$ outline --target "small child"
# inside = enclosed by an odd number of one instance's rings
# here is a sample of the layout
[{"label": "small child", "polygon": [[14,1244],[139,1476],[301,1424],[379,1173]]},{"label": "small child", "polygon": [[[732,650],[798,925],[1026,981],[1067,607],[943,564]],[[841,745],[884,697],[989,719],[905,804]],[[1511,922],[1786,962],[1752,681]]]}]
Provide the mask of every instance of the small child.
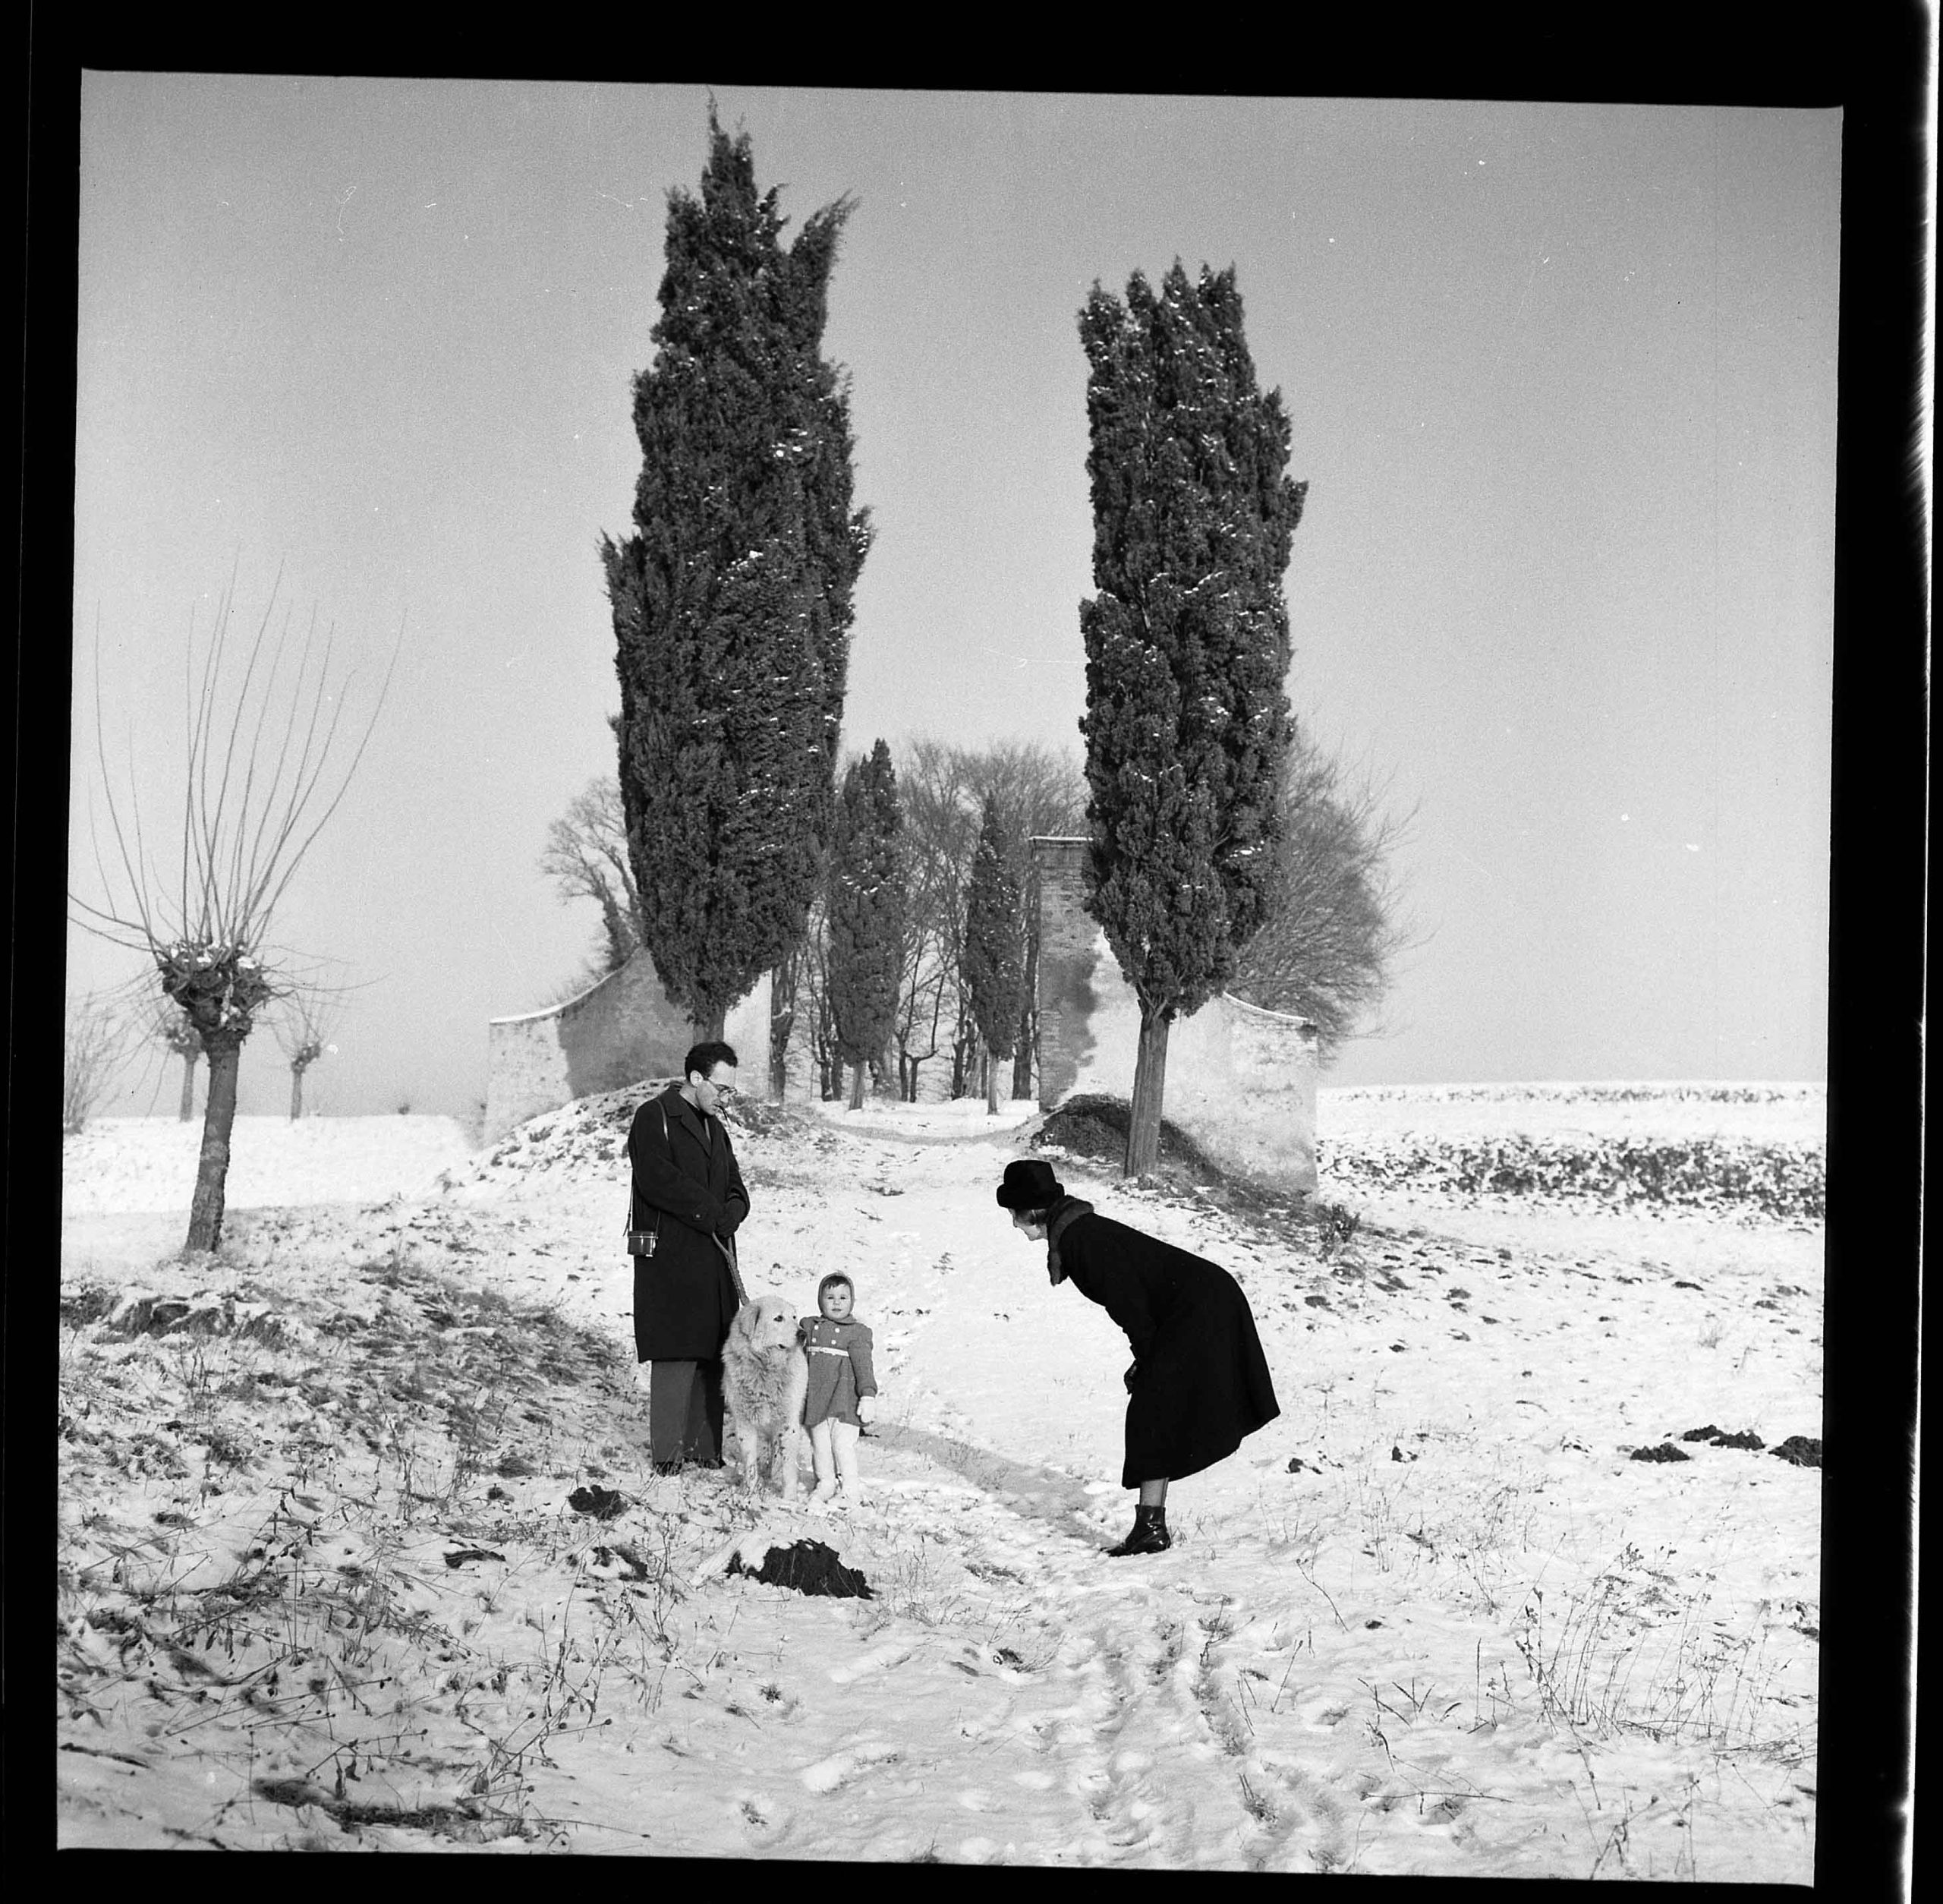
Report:
[{"label": "small child", "polygon": [[871,1330],[852,1316],[855,1291],[849,1277],[840,1272],[823,1277],[817,1290],[820,1316],[801,1319],[798,1332],[810,1363],[803,1420],[809,1432],[817,1484],[808,1505],[820,1510],[830,1502],[841,1485],[844,1506],[862,1504],[857,1466],[857,1449],[862,1424],[874,1419],[877,1390],[871,1361]]}]

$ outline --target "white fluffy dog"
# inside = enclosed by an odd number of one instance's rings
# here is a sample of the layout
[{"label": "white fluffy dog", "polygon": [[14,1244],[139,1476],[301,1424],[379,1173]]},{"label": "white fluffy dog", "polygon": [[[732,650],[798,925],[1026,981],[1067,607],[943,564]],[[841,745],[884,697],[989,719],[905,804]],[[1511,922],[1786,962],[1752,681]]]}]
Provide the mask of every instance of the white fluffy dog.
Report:
[{"label": "white fluffy dog", "polygon": [[786,1501],[798,1499],[802,1419],[808,1385],[808,1360],[798,1338],[798,1316],[778,1297],[751,1300],[738,1311],[724,1347],[723,1389],[726,1414],[738,1445],[742,1483],[747,1488],[757,1486],[763,1467],[770,1467]]}]

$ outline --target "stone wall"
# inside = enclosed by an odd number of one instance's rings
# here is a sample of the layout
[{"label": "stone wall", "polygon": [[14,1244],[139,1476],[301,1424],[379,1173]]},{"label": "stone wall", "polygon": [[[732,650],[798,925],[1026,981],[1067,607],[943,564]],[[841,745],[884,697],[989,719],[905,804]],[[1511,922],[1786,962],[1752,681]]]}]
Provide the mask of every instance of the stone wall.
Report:
[{"label": "stone wall", "polygon": [[[1259,1008],[1222,993],[1192,1016],[1176,1020],[1170,1032],[1163,1112],[1224,1169],[1268,1190],[1313,1196],[1317,1182],[1314,1150],[1318,1061],[1314,1029],[1308,1020]],[[1041,1109],[1050,1111],[1075,1095],[1097,1092],[1130,1100],[1138,1054],[1139,1009],[1101,929],[1083,909],[1087,840],[1040,837],[1031,842],[1039,876],[1041,947],[1038,987]]]},{"label": "stone wall", "polygon": [[[669,1001],[647,954],[644,951],[577,998],[542,1011],[490,1021],[485,1141],[491,1143],[515,1125],[579,1097],[620,1088],[645,1079],[679,1075],[682,1059],[694,1041],[688,1017]],[[741,1086],[748,1095],[763,1096],[767,1089],[770,980],[765,973],[750,995],[727,1014],[724,1036],[738,1053]]]}]

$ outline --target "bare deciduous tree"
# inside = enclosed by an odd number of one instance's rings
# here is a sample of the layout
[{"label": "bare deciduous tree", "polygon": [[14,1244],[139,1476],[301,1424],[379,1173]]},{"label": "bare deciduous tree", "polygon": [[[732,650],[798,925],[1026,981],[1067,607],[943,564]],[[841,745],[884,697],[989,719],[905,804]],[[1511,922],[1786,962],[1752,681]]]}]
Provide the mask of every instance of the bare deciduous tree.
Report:
[{"label": "bare deciduous tree", "polygon": [[625,965],[642,944],[640,903],[631,867],[619,780],[613,774],[597,777],[570,802],[565,813],[550,824],[539,869],[553,881],[562,900],[592,899],[601,909],[602,938],[585,971],[589,985]]},{"label": "bare deciduous tree", "polygon": [[1014,1042],[1011,1097],[1022,1099],[1031,1095],[1038,1040],[1037,988],[1039,947],[1037,871],[1030,844],[1034,837],[1070,836],[1085,830],[1086,789],[1078,761],[1035,742],[1001,742],[971,754],[967,765],[967,787],[979,805],[988,792],[997,799],[1006,843],[1006,865],[1020,895],[1023,967],[1020,1025]]},{"label": "bare deciduous tree", "polygon": [[989,795],[997,804],[1006,865],[1018,899],[1023,979],[1018,1033],[1009,1043],[1012,1054],[1009,1096],[1030,1095],[1036,1046],[1037,891],[1030,842],[1035,835],[1070,834],[1084,824],[1085,787],[1076,762],[1035,743],[1004,742],[975,749],[920,738],[908,744],[899,774],[905,793],[907,837],[913,859],[913,920],[921,919],[947,968],[936,982],[953,1016],[952,1096],[962,1096],[975,1086],[982,1059],[990,1061],[973,1013],[965,970],[967,900],[984,801]]},{"label": "bare deciduous tree", "polygon": [[800,982],[804,996],[805,1033],[817,1073],[819,1097],[824,1102],[833,1102],[842,1094],[842,1063],[838,1051],[835,1013],[830,995],[827,912],[820,897],[812,903],[803,944]]},{"label": "bare deciduous tree", "polygon": [[966,887],[978,820],[966,776],[969,754],[927,737],[908,742],[899,768],[909,894],[896,1029],[900,1095],[916,1101],[920,1065],[937,1054],[948,998],[954,1015],[953,1095],[962,1095],[969,1053],[962,972]]},{"label": "bare deciduous tree", "polygon": [[1413,814],[1396,817],[1384,809],[1384,790],[1365,774],[1353,778],[1337,759],[1327,755],[1299,722],[1293,722],[1281,785],[1282,834],[1268,918],[1241,956],[1229,990],[1250,1003],[1308,1018],[1316,1027],[1319,1056],[1325,1061],[1362,1028],[1384,994],[1394,956],[1412,942],[1411,925],[1401,916],[1390,865],[1392,853],[1406,834]]},{"label": "bare deciduous tree", "polygon": [[83,1130],[124,1051],[128,1033],[128,1018],[99,993],[71,1001],[66,1008],[64,1061],[63,1131],[69,1135]]},{"label": "bare deciduous tree", "polygon": [[235,578],[222,596],[199,667],[192,623],[185,668],[186,765],[180,796],[179,864],[167,872],[153,856],[138,788],[118,800],[110,776],[101,695],[99,630],[95,651],[96,735],[102,784],[119,870],[112,872],[94,839],[103,903],[69,897],[76,922],[105,939],[140,952],[151,962],[162,995],[195,1026],[209,1064],[209,1086],[185,1249],[211,1252],[220,1242],[241,1049],[265,1007],[287,987],[267,941],[276,908],[319,831],[335,811],[361,758],[387,692],[403,626],[365,729],[332,791],[326,784],[349,696],[331,677],[332,632],[319,637],[315,613],[298,653],[294,678],[285,673],[291,647],[289,610],[274,635],[281,572],[234,685],[231,637]]},{"label": "bare deciduous tree", "polygon": [[808,950],[806,936],[772,969],[769,1039],[769,1074],[770,1096],[776,1103],[781,1104],[787,1096],[789,1050],[795,1030],[799,998],[805,985]]}]

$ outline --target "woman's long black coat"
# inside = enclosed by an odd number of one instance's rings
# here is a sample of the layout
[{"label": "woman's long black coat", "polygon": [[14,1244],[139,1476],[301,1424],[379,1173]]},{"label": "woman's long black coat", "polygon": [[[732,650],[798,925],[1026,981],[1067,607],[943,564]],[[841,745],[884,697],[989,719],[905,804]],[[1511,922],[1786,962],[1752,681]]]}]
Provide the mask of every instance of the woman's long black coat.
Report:
[{"label": "woman's long black coat", "polygon": [[1054,1278],[1070,1280],[1082,1294],[1101,1305],[1128,1335],[1135,1357],[1126,1426],[1125,1486],[1193,1474],[1233,1453],[1242,1439],[1280,1414],[1266,1360],[1245,1296],[1233,1278],[1219,1266],[1085,1209],[1064,1221],[1056,1207],[1048,1233],[1055,1254]]},{"label": "woman's long black coat", "polygon": [[641,1105],[631,1124],[627,1147],[632,1168],[631,1227],[658,1228],[657,1253],[635,1261],[635,1326],[638,1360],[711,1360],[719,1357],[738,1303],[728,1254],[735,1231],[748,1212],[749,1201],[725,1127],[689,1103],[675,1085]]}]

